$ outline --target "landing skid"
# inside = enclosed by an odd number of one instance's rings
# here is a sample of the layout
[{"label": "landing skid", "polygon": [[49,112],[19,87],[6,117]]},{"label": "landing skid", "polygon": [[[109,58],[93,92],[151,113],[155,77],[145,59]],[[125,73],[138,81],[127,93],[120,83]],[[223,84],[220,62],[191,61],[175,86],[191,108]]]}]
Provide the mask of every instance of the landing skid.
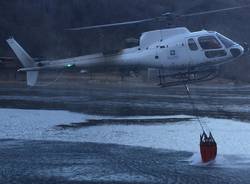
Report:
[{"label": "landing skid", "polygon": [[[219,76],[218,75],[218,70],[209,70],[205,71],[200,71],[194,72],[188,73],[190,72],[185,73],[181,73],[174,75],[169,75],[159,76],[160,80],[160,82],[159,86],[163,88],[167,87],[171,87],[176,86],[190,84],[198,83],[212,80]],[[181,79],[179,80],[164,82],[166,81],[166,77],[178,79]]]}]

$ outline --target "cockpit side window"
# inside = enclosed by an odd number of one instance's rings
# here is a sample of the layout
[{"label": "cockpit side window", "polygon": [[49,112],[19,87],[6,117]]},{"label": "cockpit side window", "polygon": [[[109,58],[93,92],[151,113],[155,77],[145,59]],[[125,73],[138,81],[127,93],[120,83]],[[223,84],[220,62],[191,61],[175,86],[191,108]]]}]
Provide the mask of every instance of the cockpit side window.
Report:
[{"label": "cockpit side window", "polygon": [[198,50],[198,47],[194,40],[195,39],[190,38],[192,39],[188,39],[188,45],[190,49],[190,50],[194,51]]},{"label": "cockpit side window", "polygon": [[202,49],[206,50],[213,49],[218,49],[222,48],[222,47],[219,41],[213,36],[202,36],[204,37],[199,37],[198,40],[200,45]]},{"label": "cockpit side window", "polygon": [[216,34],[220,41],[224,44],[226,48],[229,48],[233,46],[234,44],[235,46],[235,42],[234,42],[226,37],[222,35],[217,33],[218,34]]}]

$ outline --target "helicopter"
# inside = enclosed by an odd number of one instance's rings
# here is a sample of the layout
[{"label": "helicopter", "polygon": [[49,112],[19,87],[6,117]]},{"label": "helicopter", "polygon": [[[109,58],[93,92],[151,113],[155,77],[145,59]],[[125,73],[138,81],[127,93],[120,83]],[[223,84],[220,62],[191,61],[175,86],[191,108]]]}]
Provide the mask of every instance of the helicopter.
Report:
[{"label": "helicopter", "polygon": [[[145,69],[149,69],[153,68],[159,70],[160,85],[164,87],[179,85],[184,83],[194,83],[212,79],[216,77],[218,72],[218,66],[230,62],[244,55],[248,50],[248,44],[241,45],[235,42],[223,35],[215,31],[211,31],[203,30],[195,32],[191,32],[185,27],[177,27],[167,29],[155,30],[142,33],[139,41],[139,45],[131,48],[127,48],[115,53],[110,54],[100,53],[71,58],[55,60],[47,60],[36,62],[17,42],[13,37],[6,40],[9,45],[24,67],[17,71],[26,72],[27,76],[27,85],[32,87],[36,85],[40,71],[72,69],[77,68],[85,71],[99,69],[99,70],[116,68],[120,68],[128,70],[132,70],[136,68]],[[250,5],[241,6],[187,14],[183,15],[179,15],[172,13],[165,13],[158,17],[140,20],[125,22],[92,26],[65,29],[69,31],[75,31],[99,29],[152,22],[157,21],[171,21],[183,18],[210,14],[228,11],[250,7]],[[171,77],[178,80],[168,82],[164,81],[166,77]],[[171,72],[162,74],[166,70]]]}]

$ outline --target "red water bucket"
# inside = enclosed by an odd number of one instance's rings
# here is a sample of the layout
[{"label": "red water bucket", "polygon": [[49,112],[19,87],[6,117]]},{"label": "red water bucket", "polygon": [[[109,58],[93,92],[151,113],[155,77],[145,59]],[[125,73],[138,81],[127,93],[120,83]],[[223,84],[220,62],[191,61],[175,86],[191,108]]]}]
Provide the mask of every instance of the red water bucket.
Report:
[{"label": "red water bucket", "polygon": [[201,134],[200,147],[200,151],[202,160],[204,163],[215,160],[217,155],[217,145],[211,133],[210,133],[208,137],[204,131],[202,135]]},{"label": "red water bucket", "polygon": [[201,144],[200,146],[200,150],[202,161],[205,162],[205,163],[216,159],[217,153],[217,147],[216,143],[214,144]]}]

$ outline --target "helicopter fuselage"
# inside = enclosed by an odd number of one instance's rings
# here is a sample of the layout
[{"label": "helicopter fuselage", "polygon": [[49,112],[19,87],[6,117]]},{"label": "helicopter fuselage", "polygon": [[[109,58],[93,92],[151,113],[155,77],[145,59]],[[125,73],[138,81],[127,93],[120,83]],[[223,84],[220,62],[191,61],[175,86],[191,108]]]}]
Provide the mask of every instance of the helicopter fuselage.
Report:
[{"label": "helicopter fuselage", "polygon": [[[85,69],[108,67],[130,67],[153,68],[164,68],[171,69],[186,68],[187,66],[206,65],[219,65],[232,60],[242,55],[244,51],[243,47],[216,32],[201,31],[197,32],[190,32],[185,28],[176,28],[172,29],[160,30],[143,33],[140,40],[140,45],[137,47],[125,49],[115,54],[109,55],[103,55],[102,53],[78,57],[51,61],[42,61],[38,63],[36,67],[30,68],[32,70],[40,70],[57,69],[75,67]],[[228,43],[228,45],[223,44],[223,39]],[[234,52],[230,51],[234,48]]]},{"label": "helicopter fuselage", "polygon": [[47,61],[33,62],[32,59],[13,38],[6,40],[24,66],[25,67],[18,71],[35,72],[46,70],[54,70],[72,68],[76,68],[84,70],[116,68],[137,68],[146,69],[151,68],[162,69],[177,70],[189,68],[193,68],[197,66],[215,66],[230,62],[236,58],[240,57],[244,52],[244,48],[239,44],[216,32],[208,31],[205,30],[196,32],[190,32],[187,28],[182,27],[176,28],[152,31],[143,33],[140,39],[139,47],[125,49],[115,54],[109,55],[105,55],[101,53],[97,54],[57,60]]}]

